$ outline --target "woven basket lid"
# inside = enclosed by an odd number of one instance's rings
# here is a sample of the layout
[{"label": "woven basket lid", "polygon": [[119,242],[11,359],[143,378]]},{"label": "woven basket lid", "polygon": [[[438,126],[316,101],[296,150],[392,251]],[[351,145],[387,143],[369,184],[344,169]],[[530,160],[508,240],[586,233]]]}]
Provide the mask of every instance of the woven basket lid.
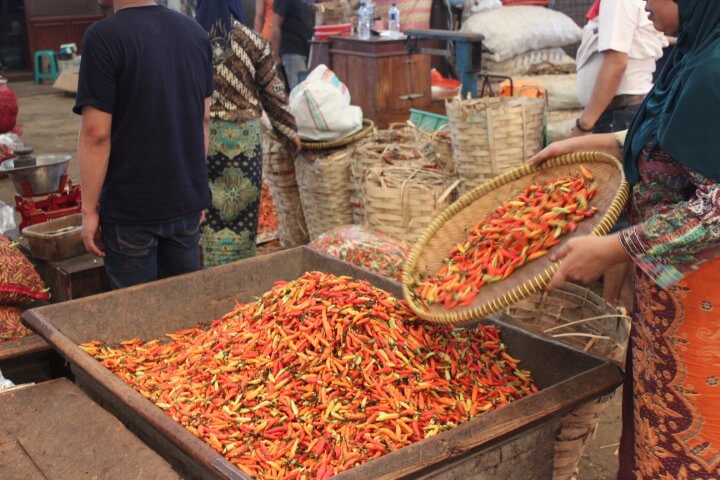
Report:
[{"label": "woven basket lid", "polygon": [[457,324],[479,319],[500,311],[521,300],[545,288],[558,268],[559,263],[550,261],[551,254],[525,264],[506,279],[495,283],[483,286],[472,304],[447,310],[443,305],[424,306],[411,294],[416,280],[422,280],[436,273],[442,266],[452,248],[467,237],[466,230],[474,225],[483,217],[493,211],[505,201],[515,198],[529,185],[576,173],[582,164],[593,173],[597,183],[597,194],[590,204],[599,209],[595,215],[579,223],[577,230],[561,237],[561,242],[550,251],[556,251],[574,237],[588,234],[601,235],[608,233],[618,218],[629,196],[629,189],[620,162],[611,155],[597,152],[583,152],[563,156],[547,161],[539,166],[524,165],[506,173],[470,191],[442,212],[429,226],[414,245],[407,259],[403,275],[403,294],[410,307],[419,317],[432,322],[448,324]]}]

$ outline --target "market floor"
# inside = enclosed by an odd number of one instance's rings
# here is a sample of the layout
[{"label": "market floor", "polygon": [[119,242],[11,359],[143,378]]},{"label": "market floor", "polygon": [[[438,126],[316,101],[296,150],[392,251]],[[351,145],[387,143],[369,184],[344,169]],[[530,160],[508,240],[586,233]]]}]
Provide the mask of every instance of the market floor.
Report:
[{"label": "market floor", "polygon": [[[34,147],[37,154],[66,153],[75,153],[80,119],[71,112],[74,98],[70,95],[58,91],[47,85],[35,85],[31,82],[12,82],[8,85],[18,95],[20,107],[19,121],[24,131],[23,140],[26,145]],[[576,480],[608,480],[615,479],[618,461],[617,453],[620,431],[620,405],[621,391],[618,390],[601,418],[600,424],[595,436],[587,446],[581,465],[580,473]],[[0,179],[0,201],[13,205],[15,192],[10,179]],[[72,181],[79,181],[77,161],[74,156],[70,164],[69,172]]]}]

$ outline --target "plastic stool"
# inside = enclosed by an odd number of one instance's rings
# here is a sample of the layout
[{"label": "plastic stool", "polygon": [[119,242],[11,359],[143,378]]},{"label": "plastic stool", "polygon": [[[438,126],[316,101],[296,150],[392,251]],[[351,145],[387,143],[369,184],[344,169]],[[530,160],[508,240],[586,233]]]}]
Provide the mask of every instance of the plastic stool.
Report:
[{"label": "plastic stool", "polygon": [[[34,79],[36,84],[40,84],[42,80],[48,78],[54,81],[58,78],[58,72],[55,52],[50,50],[42,50],[40,51],[36,51],[34,55]],[[48,57],[50,66],[48,72],[42,72],[42,57]]]}]

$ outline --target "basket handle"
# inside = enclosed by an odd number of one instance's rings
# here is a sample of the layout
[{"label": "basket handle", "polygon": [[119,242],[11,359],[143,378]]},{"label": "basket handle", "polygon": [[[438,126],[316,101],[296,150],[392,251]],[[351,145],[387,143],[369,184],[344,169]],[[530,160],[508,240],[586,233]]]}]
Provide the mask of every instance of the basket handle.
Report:
[{"label": "basket handle", "polygon": [[438,198],[436,203],[442,203],[457,187],[461,184],[461,180],[460,179],[456,179]]},{"label": "basket handle", "polygon": [[626,315],[616,314],[606,314],[582,319],[569,322],[546,329],[544,332],[547,333],[560,329],[575,325],[592,321],[596,320],[611,319],[622,320],[626,320],[631,321],[631,317]]}]

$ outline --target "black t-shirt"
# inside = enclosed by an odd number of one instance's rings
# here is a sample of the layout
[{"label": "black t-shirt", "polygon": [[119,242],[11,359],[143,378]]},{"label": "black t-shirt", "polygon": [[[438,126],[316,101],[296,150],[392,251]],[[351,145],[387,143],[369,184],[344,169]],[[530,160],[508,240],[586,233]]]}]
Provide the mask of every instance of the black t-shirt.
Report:
[{"label": "black t-shirt", "polygon": [[311,6],[306,4],[304,0],[275,0],[273,3],[273,12],[284,18],[281,30],[282,37],[280,50],[282,54],[297,54],[309,56],[309,44],[314,32],[314,12]]},{"label": "black t-shirt", "polygon": [[125,8],[90,27],[84,36],[77,97],[73,112],[80,114],[86,105],[112,114],[111,149],[108,169],[100,200],[101,220],[119,223],[151,223],[172,220],[209,207],[210,199],[203,137],[204,102],[213,92],[213,72],[211,48],[207,33],[194,19],[160,6]]}]

